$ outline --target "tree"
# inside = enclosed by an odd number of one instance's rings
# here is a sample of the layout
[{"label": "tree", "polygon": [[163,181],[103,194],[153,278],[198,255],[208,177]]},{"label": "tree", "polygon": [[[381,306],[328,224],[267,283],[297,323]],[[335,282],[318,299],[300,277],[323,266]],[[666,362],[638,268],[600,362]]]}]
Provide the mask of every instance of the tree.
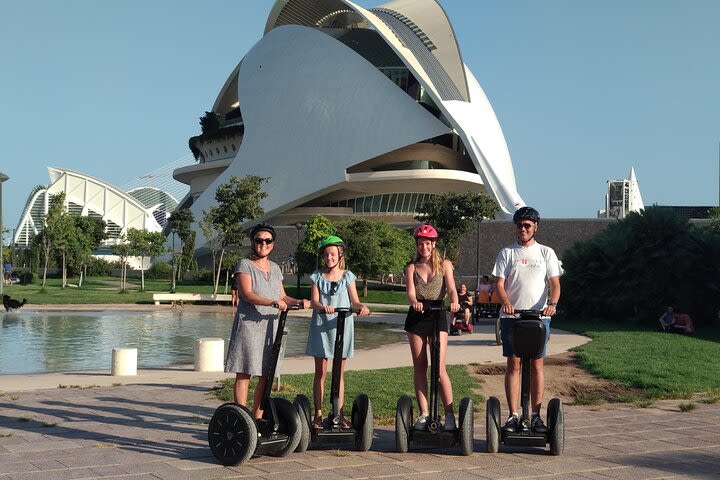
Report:
[{"label": "tree", "polygon": [[213,228],[217,231],[221,246],[219,259],[214,278],[214,294],[217,294],[221,269],[223,262],[223,257],[226,249],[231,246],[240,247],[246,235],[241,226],[245,222],[264,215],[264,211],[260,205],[260,201],[267,196],[267,193],[261,190],[261,185],[270,178],[252,175],[248,175],[242,179],[232,176],[228,182],[217,187],[215,198],[218,203],[210,210],[209,215]]},{"label": "tree", "polygon": [[720,305],[720,279],[717,274],[720,269],[720,237],[703,229],[697,228],[670,210],[649,206],[639,213],[631,213],[623,219],[609,226],[590,240],[578,243],[563,255],[563,264],[566,274],[561,277],[564,309],[568,314],[590,318],[626,318],[642,321],[654,327],[659,315],[670,304],[678,310],[689,313],[698,325],[715,319]]},{"label": "tree", "polygon": [[45,225],[41,235],[45,261],[43,275],[42,288],[45,288],[48,264],[51,255],[54,251],[60,253],[62,260],[62,285],[63,289],[67,285],[66,262],[66,254],[74,228],[74,224],[65,207],[65,193],[63,192],[51,197],[48,212],[45,217]]},{"label": "tree", "polygon": [[221,234],[215,230],[210,212],[203,211],[203,215],[201,219],[198,223],[198,225],[204,236],[208,244],[210,250],[212,261],[212,275],[213,281],[216,277],[216,270],[218,253],[222,247],[222,241]]},{"label": "tree", "polygon": [[337,227],[328,219],[321,215],[313,215],[306,223],[304,237],[298,245],[296,251],[295,257],[299,275],[311,273],[317,268],[317,247],[319,242],[327,236],[337,234]]},{"label": "tree", "polygon": [[485,218],[494,218],[499,207],[495,200],[484,194],[468,192],[464,193],[446,192],[432,197],[424,202],[418,209],[418,214],[414,217],[419,221],[430,224],[437,229],[440,236],[438,240],[438,247],[443,253],[444,258],[448,252],[451,259],[457,261],[459,243]]},{"label": "tree", "polygon": [[709,210],[710,225],[706,226],[708,230],[716,234],[720,234],[720,206],[714,207]]},{"label": "tree", "polygon": [[152,232],[140,229],[130,228],[127,232],[127,239],[129,243],[131,255],[141,256],[141,291],[145,291],[144,276],[144,258],[158,256],[166,251],[165,243],[166,239],[165,235],[161,232]]},{"label": "tree", "polygon": [[[183,278],[191,262],[194,253],[196,234],[192,228],[192,224],[195,220],[192,211],[184,207],[173,212],[168,221],[168,223],[173,234],[177,234],[181,242],[181,254],[176,256],[176,252],[173,252],[173,258],[177,260],[173,270],[173,283],[172,290],[174,293],[176,283],[178,278]],[[185,265],[185,270],[182,269]]]},{"label": "tree", "polygon": [[70,268],[78,272],[79,276],[78,286],[82,287],[87,263],[90,261],[92,253],[107,237],[106,228],[106,222],[100,218],[79,216],[72,216],[74,224],[73,234],[70,239],[68,261]]},{"label": "tree", "polygon": [[120,287],[121,292],[125,292],[126,288],[127,268],[128,258],[131,254],[131,248],[126,234],[122,234],[118,239],[118,243],[112,247],[113,254],[119,257],[121,266]]},{"label": "tree", "polygon": [[346,243],[346,259],[348,267],[354,273],[363,279],[362,296],[367,296],[368,279],[373,276],[392,273],[397,274],[401,273],[408,262],[412,260],[414,247],[411,235],[407,232],[391,226],[384,221],[376,222],[360,217],[338,224],[338,234]]}]

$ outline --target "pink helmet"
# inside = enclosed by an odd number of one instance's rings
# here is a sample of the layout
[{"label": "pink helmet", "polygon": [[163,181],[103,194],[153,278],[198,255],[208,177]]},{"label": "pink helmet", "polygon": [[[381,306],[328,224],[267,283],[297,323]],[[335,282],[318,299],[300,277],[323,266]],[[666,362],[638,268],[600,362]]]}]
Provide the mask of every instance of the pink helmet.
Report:
[{"label": "pink helmet", "polygon": [[426,238],[432,240],[437,240],[439,236],[437,232],[434,227],[428,224],[422,224],[416,228],[413,235],[415,239],[422,238]]}]

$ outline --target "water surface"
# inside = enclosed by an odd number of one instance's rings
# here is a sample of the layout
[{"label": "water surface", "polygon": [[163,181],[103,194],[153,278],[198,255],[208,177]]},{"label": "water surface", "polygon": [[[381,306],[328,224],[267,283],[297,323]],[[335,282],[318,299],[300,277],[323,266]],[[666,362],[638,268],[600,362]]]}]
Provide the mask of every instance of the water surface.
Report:
[{"label": "water surface", "polygon": [[[111,369],[112,348],[138,348],[138,368],[154,368],[180,364],[193,364],[195,339],[207,337],[224,338],[227,347],[233,320],[230,314],[174,311],[157,311],[35,312],[0,313],[0,374],[17,374]],[[404,337],[386,325],[361,322],[355,321],[355,348],[370,348],[399,341]],[[286,356],[303,355],[306,347],[309,318],[288,317],[286,329],[290,331],[287,341]]]}]

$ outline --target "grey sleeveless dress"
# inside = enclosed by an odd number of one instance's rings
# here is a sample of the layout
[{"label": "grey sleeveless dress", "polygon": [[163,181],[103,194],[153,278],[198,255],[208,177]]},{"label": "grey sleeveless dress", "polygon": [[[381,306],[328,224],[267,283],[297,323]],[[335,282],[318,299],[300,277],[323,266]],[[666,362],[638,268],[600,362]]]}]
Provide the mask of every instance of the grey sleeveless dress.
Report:
[{"label": "grey sleeveless dress", "polygon": [[[230,373],[242,373],[254,376],[266,376],[269,371],[269,364],[272,351],[272,346],[277,328],[278,310],[272,307],[248,304],[240,294],[239,301],[234,320],[226,361],[225,372]],[[252,291],[261,296],[273,300],[280,299],[283,276],[278,265],[271,261],[269,274],[267,276],[248,259],[242,259],[234,273],[248,274],[252,277]]]}]

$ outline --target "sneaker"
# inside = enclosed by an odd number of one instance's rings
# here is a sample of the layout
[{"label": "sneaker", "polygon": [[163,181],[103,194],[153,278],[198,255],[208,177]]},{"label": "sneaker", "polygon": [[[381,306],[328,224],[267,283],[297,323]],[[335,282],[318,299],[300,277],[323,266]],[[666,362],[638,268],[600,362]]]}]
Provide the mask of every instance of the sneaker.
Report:
[{"label": "sneaker", "polygon": [[443,429],[447,431],[457,430],[456,429],[456,423],[454,415],[452,412],[445,414],[445,421]]},{"label": "sneaker", "polygon": [[415,430],[425,430],[427,427],[428,418],[428,414],[421,414],[415,424],[414,427]]},{"label": "sneaker", "polygon": [[535,433],[544,434],[548,432],[548,428],[543,422],[539,414],[533,414],[531,421],[531,428]]},{"label": "sneaker", "polygon": [[513,433],[518,431],[520,427],[520,421],[518,413],[513,413],[508,419],[503,427],[505,431]]}]

